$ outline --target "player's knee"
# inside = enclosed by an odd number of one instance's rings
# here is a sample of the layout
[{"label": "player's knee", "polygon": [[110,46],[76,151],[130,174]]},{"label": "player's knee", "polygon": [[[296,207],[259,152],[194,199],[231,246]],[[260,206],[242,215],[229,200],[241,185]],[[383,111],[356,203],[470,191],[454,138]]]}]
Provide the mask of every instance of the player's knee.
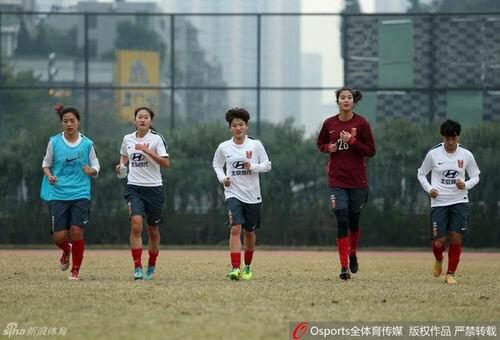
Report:
[{"label": "player's knee", "polygon": [[131,234],[133,234],[135,236],[140,236],[142,232],[142,225],[137,223],[132,223],[131,228]]},{"label": "player's knee", "polygon": [[450,245],[461,245],[462,241],[462,235],[455,235],[452,233],[449,241],[450,243]]},{"label": "player's knee", "polygon": [[335,211],[335,213],[337,221],[337,237],[339,238],[346,237],[348,233],[349,218],[347,209],[339,209]]},{"label": "player's knee", "polygon": [[71,239],[74,240],[79,240],[83,238],[83,229],[77,226],[72,226],[70,229]]},{"label": "player's knee", "polygon": [[239,237],[241,234],[241,225],[233,225],[231,228],[231,232],[230,230],[231,236],[235,237]]},{"label": "player's knee", "polygon": [[352,232],[356,232],[359,228],[359,224],[361,211],[356,213],[350,213],[349,216],[349,230]]}]

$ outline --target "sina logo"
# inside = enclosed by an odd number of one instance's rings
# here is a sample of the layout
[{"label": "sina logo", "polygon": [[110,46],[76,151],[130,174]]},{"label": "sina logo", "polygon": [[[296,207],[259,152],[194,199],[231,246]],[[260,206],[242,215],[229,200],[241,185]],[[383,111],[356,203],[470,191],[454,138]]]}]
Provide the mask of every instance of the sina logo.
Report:
[{"label": "sina logo", "polygon": [[302,338],[307,333],[308,329],[308,323],[304,321],[297,324],[294,328],[291,334],[293,340],[297,340]]},{"label": "sina logo", "polygon": [[458,175],[458,171],[454,170],[447,170],[443,172],[443,176],[450,179],[456,178]]},{"label": "sina logo", "polygon": [[134,153],[130,156],[132,160],[137,162],[140,161],[144,160],[145,158],[145,156],[143,154],[139,153]]},{"label": "sina logo", "polygon": [[236,161],[238,162],[233,162],[232,165],[233,168],[238,169],[244,169],[244,162],[242,161]]}]

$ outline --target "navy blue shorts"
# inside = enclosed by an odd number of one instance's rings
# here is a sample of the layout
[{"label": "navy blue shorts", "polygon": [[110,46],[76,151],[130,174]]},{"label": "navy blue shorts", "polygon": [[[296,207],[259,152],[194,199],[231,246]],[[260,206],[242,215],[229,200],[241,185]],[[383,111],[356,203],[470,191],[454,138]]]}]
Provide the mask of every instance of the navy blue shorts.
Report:
[{"label": "navy blue shorts", "polygon": [[225,201],[226,210],[228,215],[228,226],[232,226],[236,225],[241,224],[244,229],[251,232],[260,227],[261,217],[261,211],[262,203],[251,204],[242,202],[236,198],[232,197]]},{"label": "navy blue shorts", "polygon": [[61,200],[53,200],[48,202],[51,221],[51,234],[58,231],[67,230],[73,225],[74,225],[84,228],[89,224],[90,205],[90,200],[86,199],[78,199],[76,200],[63,201]]},{"label": "navy blue shorts", "polygon": [[449,232],[456,232],[466,234],[468,230],[470,207],[470,203],[458,203],[452,205],[435,207],[431,208],[431,225],[432,239],[440,238],[448,236]]},{"label": "navy blue shorts", "polygon": [[127,185],[124,196],[127,202],[129,213],[129,219],[133,216],[139,215],[145,217],[147,216],[147,224],[151,226],[158,226],[163,221],[162,214],[162,210],[165,198],[165,195],[162,186],[152,187],[147,187],[132,185]]},{"label": "navy blue shorts", "polygon": [[369,189],[368,188],[356,189],[333,187],[329,187],[330,201],[330,205],[332,210],[336,210],[345,209],[349,210],[349,213],[359,213],[367,201]]}]

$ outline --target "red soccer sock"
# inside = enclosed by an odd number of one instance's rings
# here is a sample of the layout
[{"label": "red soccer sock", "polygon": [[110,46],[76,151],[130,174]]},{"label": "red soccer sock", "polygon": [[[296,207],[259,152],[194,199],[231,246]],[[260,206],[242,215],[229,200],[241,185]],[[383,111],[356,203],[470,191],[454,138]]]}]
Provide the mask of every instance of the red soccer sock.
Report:
[{"label": "red soccer sock", "polygon": [[252,261],[254,252],[253,250],[245,250],[244,253],[244,261],[245,265],[250,265]]},{"label": "red soccer sock", "polygon": [[348,263],[349,243],[349,237],[344,237],[342,238],[337,238],[336,242],[338,250],[340,262],[342,268],[346,268],[348,267]]},{"label": "red soccer sock", "polygon": [[457,268],[460,259],[461,251],[461,245],[460,243],[458,244],[451,244],[449,245],[448,258],[448,269],[447,274],[454,274]]},{"label": "red soccer sock", "polygon": [[141,258],[142,256],[142,248],[132,248],[131,250],[132,258],[133,256],[134,266],[135,268],[140,267],[142,268]]},{"label": "red soccer sock", "polygon": [[349,231],[348,233],[350,244],[349,255],[352,256],[356,256],[356,252],[360,235],[360,228],[358,228],[355,232]]},{"label": "red soccer sock", "polygon": [[230,254],[232,267],[235,268],[240,268],[241,262],[241,252],[231,252]]},{"label": "red soccer sock", "polygon": [[56,242],[56,244],[66,255],[70,250],[70,244],[67,240],[63,242],[64,243],[58,244]]},{"label": "red soccer sock", "polygon": [[72,272],[77,273],[79,272],[81,264],[83,260],[84,250],[84,240],[83,238],[79,240],[73,240],[72,243]]},{"label": "red soccer sock", "polygon": [[[148,251],[149,255],[148,266],[150,267],[154,267],[156,264],[156,260],[158,256],[159,252],[159,251],[154,252],[150,250]],[[135,263],[135,260],[134,261]]]},{"label": "red soccer sock", "polygon": [[434,240],[432,243],[432,250],[436,260],[438,261],[442,261],[443,257],[443,254],[445,250],[445,246],[443,242],[440,248],[436,246]]}]

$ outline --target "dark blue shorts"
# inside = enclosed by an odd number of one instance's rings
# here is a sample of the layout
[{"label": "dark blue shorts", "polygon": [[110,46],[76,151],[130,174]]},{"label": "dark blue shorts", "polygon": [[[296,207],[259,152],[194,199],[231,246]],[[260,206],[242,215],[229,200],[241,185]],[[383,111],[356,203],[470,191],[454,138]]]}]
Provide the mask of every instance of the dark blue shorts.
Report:
[{"label": "dark blue shorts", "polygon": [[75,200],[66,201],[58,200],[49,201],[48,204],[51,221],[51,234],[58,231],[67,230],[73,225],[75,225],[83,228],[87,226],[89,222],[90,206],[90,200],[86,199],[79,199]]},{"label": "dark blue shorts", "polygon": [[367,188],[358,189],[354,189],[334,187],[329,187],[330,201],[330,205],[333,210],[347,209],[351,213],[359,213],[367,201],[369,189]]},{"label": "dark blue shorts", "polygon": [[162,210],[165,198],[165,195],[162,186],[152,187],[147,187],[132,185],[127,185],[124,196],[127,202],[129,213],[129,218],[138,215],[145,217],[147,216],[147,224],[151,226],[158,226],[163,221],[162,214]]},{"label": "dark blue shorts", "polygon": [[456,232],[466,234],[468,230],[470,207],[470,203],[458,203],[453,205],[436,207],[431,208],[431,225],[432,239],[440,238],[448,236],[449,232]]},{"label": "dark blue shorts", "polygon": [[242,202],[236,198],[232,197],[225,201],[226,210],[228,215],[228,226],[232,226],[236,225],[241,224],[244,229],[251,232],[260,227],[261,217],[261,211],[262,203],[251,204]]}]

